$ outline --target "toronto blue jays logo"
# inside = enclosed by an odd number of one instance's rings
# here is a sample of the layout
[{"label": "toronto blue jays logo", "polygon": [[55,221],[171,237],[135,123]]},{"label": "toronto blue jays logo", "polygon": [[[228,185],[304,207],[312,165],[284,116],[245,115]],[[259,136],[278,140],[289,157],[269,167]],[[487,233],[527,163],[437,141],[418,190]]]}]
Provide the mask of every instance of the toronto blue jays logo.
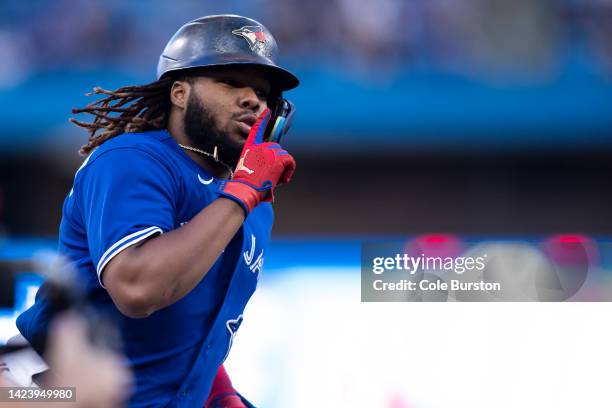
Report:
[{"label": "toronto blue jays logo", "polygon": [[233,344],[234,338],[243,320],[243,315],[241,314],[235,319],[231,319],[226,322],[226,327],[230,335],[229,343],[225,357],[223,358],[223,362],[228,356],[230,351]]},{"label": "toronto blue jays logo", "polygon": [[271,45],[269,38],[260,26],[244,26],[240,28],[232,30],[232,34],[242,37],[247,41],[251,50],[258,53],[269,57]]}]

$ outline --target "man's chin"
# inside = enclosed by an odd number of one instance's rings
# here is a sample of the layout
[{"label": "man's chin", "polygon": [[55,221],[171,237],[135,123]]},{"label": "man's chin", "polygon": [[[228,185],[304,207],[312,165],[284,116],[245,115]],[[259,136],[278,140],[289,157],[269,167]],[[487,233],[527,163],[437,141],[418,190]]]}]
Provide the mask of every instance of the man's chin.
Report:
[{"label": "man's chin", "polygon": [[248,136],[243,133],[244,132],[234,131],[236,132],[232,132],[229,134],[229,138],[232,144],[233,145],[238,148],[242,149],[245,143]]},{"label": "man's chin", "polygon": [[247,141],[240,135],[231,134],[227,139],[231,142],[220,148],[222,151],[221,155],[224,156],[226,164],[230,165],[231,167],[235,167],[237,164],[245,143]]}]

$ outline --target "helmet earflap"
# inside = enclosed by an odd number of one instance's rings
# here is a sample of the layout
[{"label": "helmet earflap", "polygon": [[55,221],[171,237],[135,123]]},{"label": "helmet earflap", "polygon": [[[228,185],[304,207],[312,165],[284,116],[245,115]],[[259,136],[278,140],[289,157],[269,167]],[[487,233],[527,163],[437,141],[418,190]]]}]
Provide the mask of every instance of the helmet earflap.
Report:
[{"label": "helmet earflap", "polygon": [[271,142],[280,143],[281,139],[288,133],[292,123],[295,110],[295,105],[287,99],[282,98],[282,96],[277,96],[271,107],[272,112],[271,119],[266,127],[265,140]]}]

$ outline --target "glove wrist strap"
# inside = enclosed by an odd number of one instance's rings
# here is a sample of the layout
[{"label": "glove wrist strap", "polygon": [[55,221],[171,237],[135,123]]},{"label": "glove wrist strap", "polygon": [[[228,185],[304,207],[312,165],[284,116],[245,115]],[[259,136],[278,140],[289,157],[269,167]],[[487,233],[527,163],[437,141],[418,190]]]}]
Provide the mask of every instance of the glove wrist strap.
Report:
[{"label": "glove wrist strap", "polygon": [[245,213],[245,217],[258,205],[261,199],[261,194],[253,188],[246,184],[241,182],[233,181],[229,180],[224,182],[219,188],[219,194],[236,202],[241,205]]}]

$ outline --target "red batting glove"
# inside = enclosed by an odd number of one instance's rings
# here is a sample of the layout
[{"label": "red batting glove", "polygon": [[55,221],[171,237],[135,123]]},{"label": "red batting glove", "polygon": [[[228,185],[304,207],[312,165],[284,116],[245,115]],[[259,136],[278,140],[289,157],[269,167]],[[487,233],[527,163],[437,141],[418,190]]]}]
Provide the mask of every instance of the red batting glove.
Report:
[{"label": "red batting glove", "polygon": [[219,185],[219,194],[235,201],[243,207],[246,215],[261,202],[273,202],[274,198],[273,192],[276,186],[290,181],[296,166],[295,159],[277,143],[263,142],[263,138],[266,127],[271,115],[267,108],[259,117],[251,129],[243,149],[232,179],[225,181]]},{"label": "red batting glove", "polygon": [[246,408],[237,392],[233,387],[228,375],[223,365],[222,364],[219,368],[214,380],[209,396],[203,408]]},{"label": "red batting glove", "polygon": [[207,402],[204,408],[246,408],[241,399],[238,395],[229,395],[217,398],[216,398]]}]

